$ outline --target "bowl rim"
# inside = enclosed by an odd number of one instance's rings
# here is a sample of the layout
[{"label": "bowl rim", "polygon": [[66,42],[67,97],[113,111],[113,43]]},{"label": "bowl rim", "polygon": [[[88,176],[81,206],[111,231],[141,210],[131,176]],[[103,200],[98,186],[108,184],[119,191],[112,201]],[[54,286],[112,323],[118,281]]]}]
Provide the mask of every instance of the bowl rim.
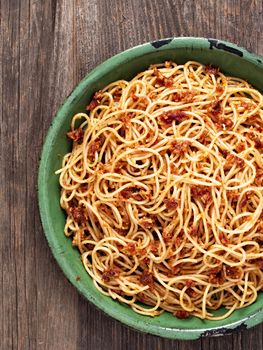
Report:
[{"label": "bowl rim", "polygon": [[52,226],[47,216],[48,210],[48,195],[45,181],[47,174],[47,165],[49,157],[49,152],[53,142],[53,136],[59,129],[67,109],[74,101],[76,97],[86,86],[86,82],[96,76],[97,72],[103,73],[107,72],[109,66],[116,66],[120,61],[125,62],[132,53],[132,58],[141,56],[141,48],[144,55],[153,51],[153,47],[157,50],[162,50],[162,47],[172,43],[174,48],[184,48],[195,47],[207,49],[208,41],[211,48],[221,49],[237,55],[263,69],[263,57],[255,54],[242,47],[227,41],[217,39],[201,37],[171,37],[145,43],[132,47],[109,58],[97,66],[86,75],[73,89],[61,105],[52,121],[44,140],[39,163],[37,184],[38,190],[38,203],[42,227],[52,253],[63,272],[66,277],[83,296],[94,305],[108,315],[119,321],[123,324],[139,331],[171,339],[185,339],[190,340],[197,339],[204,336],[208,336],[228,334],[237,331],[255,326],[263,321],[263,306],[251,315],[243,318],[235,322],[230,323],[224,326],[210,327],[206,329],[198,329],[170,328],[151,324],[141,321],[135,321],[131,318],[127,318],[127,315],[120,313],[113,308],[109,309],[102,304],[77,282],[72,268],[69,262],[61,252],[61,247],[58,243],[54,234]]}]

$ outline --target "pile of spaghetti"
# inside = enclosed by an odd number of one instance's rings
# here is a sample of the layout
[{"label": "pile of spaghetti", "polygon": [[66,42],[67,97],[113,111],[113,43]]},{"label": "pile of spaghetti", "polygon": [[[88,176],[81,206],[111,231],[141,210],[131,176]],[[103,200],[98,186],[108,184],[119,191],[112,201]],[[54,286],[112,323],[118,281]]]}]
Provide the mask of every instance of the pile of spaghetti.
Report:
[{"label": "pile of spaghetti", "polygon": [[[192,62],[180,65],[168,61],[163,64],[151,66],[130,81],[120,80],[112,83],[94,95],[85,113],[78,113],[72,118],[71,131],[66,134],[73,142],[72,151],[65,156],[60,171],[61,205],[67,214],[65,234],[72,237],[74,246],[78,247],[85,268],[100,292],[129,305],[135,311],[144,315],[155,316],[166,310],[179,318],[187,318],[190,314],[203,319],[219,320],[227,317],[235,310],[252,304],[263,287],[263,138],[263,96],[242,79],[226,76],[213,66]],[[226,313],[217,315],[212,312],[224,306]]]}]

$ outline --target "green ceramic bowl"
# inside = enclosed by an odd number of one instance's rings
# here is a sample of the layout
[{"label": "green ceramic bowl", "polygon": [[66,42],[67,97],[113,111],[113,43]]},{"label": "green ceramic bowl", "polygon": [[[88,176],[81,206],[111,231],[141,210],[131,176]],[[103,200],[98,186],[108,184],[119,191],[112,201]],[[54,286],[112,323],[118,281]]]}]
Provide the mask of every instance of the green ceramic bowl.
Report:
[{"label": "green ceramic bowl", "polygon": [[[203,63],[218,66],[224,73],[246,79],[256,88],[263,91],[263,58],[255,55],[242,48],[230,43],[213,39],[199,38],[169,38],[145,44],[132,48],[113,57],[100,65],[86,76],[79,84],[65,101],[53,121],[46,138],[41,157],[38,180],[39,202],[40,212],[44,231],[51,249],[57,261],[67,277],[82,295],[104,312],[123,323],[138,330],[164,337],[176,339],[195,339],[206,336],[226,334],[251,327],[263,321],[263,292],[259,295],[257,301],[249,307],[236,311],[229,317],[221,321],[213,321],[203,320],[193,317],[186,320],[180,320],[168,313],[153,318],[137,314],[129,307],[100,294],[96,289],[81,263],[79,251],[72,247],[71,239],[64,237],[63,230],[65,222],[65,215],[59,204],[60,191],[58,179],[54,171],[60,168],[63,155],[70,150],[71,144],[65,136],[70,127],[70,120],[76,112],[84,111],[93,93],[113,81],[120,79],[130,79],[137,73],[144,70],[151,64],[168,60],[172,60],[178,63],[184,63],[188,60],[195,60]],[[224,310],[217,310],[218,315]]]}]

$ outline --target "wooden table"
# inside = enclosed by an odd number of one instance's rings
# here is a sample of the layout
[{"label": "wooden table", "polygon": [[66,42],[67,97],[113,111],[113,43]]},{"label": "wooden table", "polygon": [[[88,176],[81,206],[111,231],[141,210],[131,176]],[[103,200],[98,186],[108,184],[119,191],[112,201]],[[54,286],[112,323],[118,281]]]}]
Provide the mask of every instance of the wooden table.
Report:
[{"label": "wooden table", "polygon": [[211,338],[189,342],[171,341],[140,333],[129,329],[105,315],[81,297],[64,276],[53,258],[44,236],[38,213],[36,182],[39,156],[45,134],[57,109],[75,85],[88,72],[107,58],[136,44],[165,37],[178,36],[200,36],[222,38],[236,43],[263,56],[263,0],[203,0],[129,0],[1,0],[1,58],[2,68],[0,76],[1,116],[1,148],[0,197],[1,237],[0,241],[1,269],[0,348],[4,350],[13,349],[71,349],[141,349],[185,349],[262,350],[263,325],[241,333],[218,338]]}]

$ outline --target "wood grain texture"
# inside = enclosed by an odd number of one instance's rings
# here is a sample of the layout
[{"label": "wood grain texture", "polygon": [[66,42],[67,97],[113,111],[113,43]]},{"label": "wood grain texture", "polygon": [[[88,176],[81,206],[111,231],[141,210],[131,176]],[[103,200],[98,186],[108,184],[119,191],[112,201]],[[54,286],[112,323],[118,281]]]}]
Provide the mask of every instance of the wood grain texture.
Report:
[{"label": "wood grain texture", "polygon": [[1,227],[0,251],[1,255],[0,318],[0,348],[4,350],[15,349],[97,349],[164,349],[187,350],[199,349],[228,350],[262,350],[263,325],[241,333],[219,338],[209,338],[197,341],[185,342],[166,340],[129,329],[105,315],[81,297],[65,278],[53,258],[44,237],[38,214],[36,184],[39,155],[46,132],[57,109],[75,85],[85,74],[107,58],[133,45],[163,37],[178,36],[197,36],[214,37],[229,40],[263,55],[263,0],[161,0],[112,0],[0,0],[0,60],[1,64],[0,85],[0,133],[0,153],[2,168],[0,173]]}]

